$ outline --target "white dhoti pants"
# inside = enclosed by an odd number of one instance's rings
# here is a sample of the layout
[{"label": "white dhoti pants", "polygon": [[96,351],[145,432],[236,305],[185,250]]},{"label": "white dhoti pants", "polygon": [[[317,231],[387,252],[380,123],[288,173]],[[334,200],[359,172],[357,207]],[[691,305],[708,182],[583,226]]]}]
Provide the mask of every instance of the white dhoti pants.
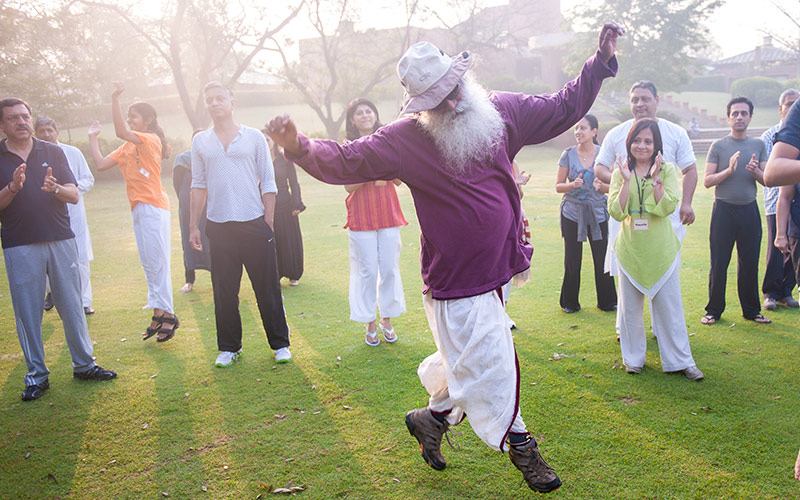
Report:
[{"label": "white dhoti pants", "polygon": [[349,231],[350,277],[349,289],[350,319],[359,322],[368,323],[376,319],[376,307],[380,309],[380,317],[391,318],[396,317],[405,312],[406,308],[399,264],[399,256],[402,245],[399,226],[371,231]]},{"label": "white dhoti pants", "polygon": [[148,298],[147,305],[142,309],[160,309],[168,313],[173,313],[173,300],[170,271],[170,211],[145,203],[137,203],[132,212],[133,227],[139,253],[140,262],[145,273],[148,289]]},{"label": "white dhoti pants", "polygon": [[507,451],[506,437],[510,433],[526,433],[526,428],[519,411],[519,372],[511,333],[505,318],[503,304],[496,292],[492,291],[473,297],[449,300],[435,300],[427,293],[423,299],[427,317],[438,350],[419,365],[418,374],[423,385],[430,395],[429,406],[433,412],[448,413],[446,418],[450,424],[457,425],[467,414],[472,427],[480,439],[494,450]]},{"label": "white dhoti pants", "polygon": [[[654,331],[657,331],[657,339],[661,360],[662,370],[666,372],[679,371],[695,365],[690,348],[683,310],[679,277],[680,265],[671,268],[671,275],[651,299],[651,314]],[[630,280],[625,272],[619,272],[619,297],[620,343],[624,365],[632,367],[643,367],[646,359],[646,340],[643,319],[644,295]]]}]

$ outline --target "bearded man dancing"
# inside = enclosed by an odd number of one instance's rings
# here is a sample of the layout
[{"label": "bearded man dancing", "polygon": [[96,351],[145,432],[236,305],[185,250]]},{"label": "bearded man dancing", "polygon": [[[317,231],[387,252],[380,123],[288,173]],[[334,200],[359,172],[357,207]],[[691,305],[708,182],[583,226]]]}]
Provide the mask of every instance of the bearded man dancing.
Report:
[{"label": "bearded man dancing", "polygon": [[448,425],[456,425],[467,415],[476,434],[492,449],[508,452],[531,489],[541,492],[556,490],[562,483],[538,452],[537,444],[526,428],[519,411],[519,371],[511,333],[506,321],[500,289],[512,276],[529,268],[532,249],[522,236],[520,200],[510,162],[523,146],[544,142],[571,128],[590,109],[604,79],[616,74],[615,42],[622,31],[616,24],[606,24],[599,35],[599,51],[584,64],[581,74],[557,93],[537,96],[486,91],[465,74],[473,62],[467,51],[451,58],[428,42],[417,43],[404,54],[396,68],[407,95],[401,112],[406,116],[370,135],[342,146],[330,140],[311,140],[297,132],[294,122],[286,115],[274,119],[267,125],[274,141],[285,149],[286,157],[317,178],[330,184],[346,184],[399,178],[411,188],[421,229],[421,269],[424,286],[424,306],[438,351],[423,361],[417,371],[430,396],[428,407],[409,411],[405,420],[410,433],[419,441],[424,460],[437,471],[447,466],[439,448]]}]

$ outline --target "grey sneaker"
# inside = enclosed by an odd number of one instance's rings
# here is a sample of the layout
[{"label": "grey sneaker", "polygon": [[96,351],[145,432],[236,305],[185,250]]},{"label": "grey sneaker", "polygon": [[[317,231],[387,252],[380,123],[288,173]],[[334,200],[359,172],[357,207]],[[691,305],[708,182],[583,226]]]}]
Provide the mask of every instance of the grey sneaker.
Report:
[{"label": "grey sneaker", "polygon": [[292,355],[288,347],[284,347],[279,349],[275,351],[275,359],[277,363],[287,363],[292,359]]},{"label": "grey sneaker", "polygon": [[220,352],[215,362],[215,366],[220,367],[226,367],[230,366],[240,357],[241,353],[241,349],[236,352],[224,351]]},{"label": "grey sneaker", "polygon": [[529,442],[524,445],[509,447],[509,456],[512,462],[522,473],[524,479],[530,488],[535,491],[542,493],[550,492],[559,488],[562,483],[551,467],[545,461],[539,453],[537,444],[535,439],[531,437]]},{"label": "grey sneaker", "polygon": [[768,310],[774,310],[777,308],[777,304],[775,299],[769,297],[765,297],[762,306],[763,309]]},{"label": "grey sneaker", "polygon": [[441,453],[441,443],[442,437],[448,429],[449,425],[447,421],[439,422],[432,414],[428,407],[411,410],[406,414],[405,421],[410,434],[416,438],[420,444],[421,454],[426,463],[436,470],[442,470],[446,468],[446,463],[445,459]]},{"label": "grey sneaker", "polygon": [[642,367],[627,366],[626,364],[626,372],[630,374],[640,374],[642,371]]},{"label": "grey sneaker", "polygon": [[690,367],[683,370],[683,374],[690,380],[695,381],[701,381],[704,377],[703,373],[695,366]]},{"label": "grey sneaker", "polygon": [[796,308],[800,307],[800,303],[795,299],[791,296],[788,296],[776,301],[777,303],[778,304],[787,307],[792,308]]}]

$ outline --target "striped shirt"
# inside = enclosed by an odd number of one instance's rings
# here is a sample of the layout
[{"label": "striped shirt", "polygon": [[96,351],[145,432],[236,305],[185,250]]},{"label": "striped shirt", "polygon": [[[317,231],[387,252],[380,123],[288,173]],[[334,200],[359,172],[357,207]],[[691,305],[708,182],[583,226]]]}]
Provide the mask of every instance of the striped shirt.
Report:
[{"label": "striped shirt", "polygon": [[232,221],[243,222],[253,220],[264,216],[262,195],[277,192],[272,161],[267,149],[266,140],[259,130],[241,125],[237,135],[225,149],[212,128],[197,134],[192,141],[192,188],[208,189],[207,216],[208,220],[219,223]]},{"label": "striped shirt", "polygon": [[375,181],[366,183],[348,195],[345,202],[347,209],[347,222],[344,227],[354,231],[367,231],[399,226],[404,226],[408,224],[403,215],[399,202],[394,183],[390,181]]},{"label": "striped shirt", "polygon": [[[764,203],[765,215],[776,215],[777,203],[780,187],[770,187],[764,186]],[[762,134],[761,139],[765,144],[767,157],[768,158],[774,145],[774,137],[783,125],[783,120],[777,124],[766,131]]]}]

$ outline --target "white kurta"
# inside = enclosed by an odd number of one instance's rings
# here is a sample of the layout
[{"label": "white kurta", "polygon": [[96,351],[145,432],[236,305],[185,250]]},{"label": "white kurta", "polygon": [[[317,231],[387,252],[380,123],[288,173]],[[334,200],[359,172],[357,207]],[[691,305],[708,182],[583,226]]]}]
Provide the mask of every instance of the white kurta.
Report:
[{"label": "white kurta", "polygon": [[93,254],[87,220],[84,203],[83,195],[92,188],[95,180],[81,151],[76,147],[58,142],[58,146],[64,151],[70,168],[76,180],[80,196],[77,204],[67,204],[71,228],[75,236],[77,246],[79,262],[88,262],[93,260]]}]

